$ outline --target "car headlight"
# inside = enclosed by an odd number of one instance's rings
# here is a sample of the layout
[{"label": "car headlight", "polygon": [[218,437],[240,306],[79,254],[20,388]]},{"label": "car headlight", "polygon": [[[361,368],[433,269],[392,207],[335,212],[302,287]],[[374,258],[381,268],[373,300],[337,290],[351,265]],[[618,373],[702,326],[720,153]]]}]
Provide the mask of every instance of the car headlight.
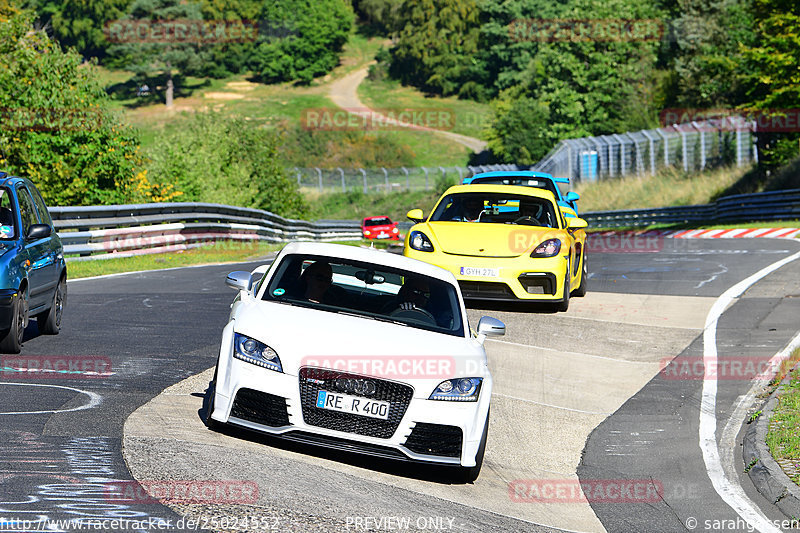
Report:
[{"label": "car headlight", "polygon": [[368,230],[366,230],[365,229],[364,234],[368,236],[369,235],[372,233]]},{"label": "car headlight", "polygon": [[261,342],[241,334],[235,332],[234,339],[234,357],[241,360],[278,372],[282,372],[282,366],[278,355],[272,348]]},{"label": "car headlight", "polygon": [[397,227],[393,227],[392,230],[392,232],[396,234],[397,232],[398,234],[398,229]]},{"label": "car headlight", "polygon": [[459,401],[465,401],[472,402],[477,401],[482,382],[482,378],[459,378],[442,381],[428,398],[432,400]]},{"label": "car headlight", "polygon": [[560,252],[561,245],[561,241],[558,239],[548,239],[537,246],[531,254],[530,257],[539,257],[541,258],[552,257],[556,255]]},{"label": "car headlight", "polygon": [[423,233],[419,231],[412,231],[409,240],[409,246],[413,249],[420,251],[429,252],[433,252],[434,248],[429,238]]}]

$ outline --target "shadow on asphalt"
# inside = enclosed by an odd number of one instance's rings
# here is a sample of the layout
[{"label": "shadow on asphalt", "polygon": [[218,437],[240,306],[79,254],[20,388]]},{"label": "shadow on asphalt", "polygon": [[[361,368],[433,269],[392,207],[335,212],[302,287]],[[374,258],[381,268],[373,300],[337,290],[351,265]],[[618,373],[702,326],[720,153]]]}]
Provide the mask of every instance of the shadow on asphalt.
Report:
[{"label": "shadow on asphalt", "polygon": [[554,314],[557,312],[555,304],[542,302],[504,301],[480,300],[470,300],[465,300],[465,304],[468,309],[493,311],[534,313],[541,314]]},{"label": "shadow on asphalt", "polygon": [[[320,458],[354,466],[364,469],[392,475],[447,485],[462,484],[467,484],[460,478],[463,474],[459,468],[432,464],[421,464],[410,462],[380,458],[353,452],[329,449],[324,447],[289,441],[276,437],[259,433],[255,431],[230,425],[216,424],[212,431],[217,431],[226,435],[284,450]],[[210,382],[203,396],[203,406],[196,412],[201,421],[205,421],[212,387]],[[196,392],[194,396],[202,396]]]}]

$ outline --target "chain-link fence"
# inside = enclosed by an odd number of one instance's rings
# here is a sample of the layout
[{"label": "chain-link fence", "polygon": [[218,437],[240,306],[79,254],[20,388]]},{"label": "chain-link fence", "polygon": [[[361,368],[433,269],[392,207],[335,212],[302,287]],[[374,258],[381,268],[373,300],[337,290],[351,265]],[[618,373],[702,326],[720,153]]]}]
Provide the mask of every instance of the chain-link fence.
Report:
[{"label": "chain-link fence", "polygon": [[[755,122],[742,117],[731,116],[627,133],[563,140],[541,161],[529,169],[550,173],[558,177],[568,177],[574,182],[587,182],[630,175],[655,175],[659,169],[672,166],[688,172],[702,170],[723,164],[747,165],[758,160],[754,133]],[[307,191],[332,192],[361,191],[366,193],[433,189],[442,179],[459,184],[463,178],[478,172],[502,170],[528,170],[527,166],[504,164],[498,165],[451,167],[351,168],[324,169],[315,167],[289,169],[301,189]]]},{"label": "chain-link fence", "polygon": [[301,190],[309,191],[332,192],[361,191],[365,193],[372,192],[381,192],[423,190],[433,189],[440,180],[448,180],[452,183],[460,183],[463,178],[478,172],[505,170],[520,170],[528,167],[507,164],[503,165],[469,166],[465,167],[411,167],[370,169],[360,168],[347,168],[325,169],[314,167],[289,169],[289,174],[294,176]]},{"label": "chain-link fence", "polygon": [[653,175],[661,168],[672,166],[688,171],[701,170],[722,164],[746,165],[758,160],[754,133],[755,123],[741,117],[731,116],[722,118],[675,125],[669,127],[618,134],[563,140],[541,161],[532,167],[532,169],[571,179],[573,182],[592,181],[635,174],[642,175],[648,173]]}]

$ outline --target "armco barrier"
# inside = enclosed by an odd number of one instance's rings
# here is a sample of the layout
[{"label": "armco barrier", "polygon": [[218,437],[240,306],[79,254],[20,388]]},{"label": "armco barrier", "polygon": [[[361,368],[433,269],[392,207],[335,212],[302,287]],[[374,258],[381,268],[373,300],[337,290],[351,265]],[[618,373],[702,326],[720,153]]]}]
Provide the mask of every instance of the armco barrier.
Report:
[{"label": "armco barrier", "polygon": [[55,227],[64,244],[65,254],[82,256],[88,259],[114,257],[181,250],[214,241],[261,241],[278,243],[293,240],[309,240],[326,241],[357,240],[361,238],[359,223],[355,221],[326,221],[312,222],[288,219],[262,210],[206,203],[163,203],[126,205],[49,208]]},{"label": "armco barrier", "polygon": [[800,189],[786,190],[724,197],[711,204],[631,210],[580,213],[581,217],[588,221],[591,228],[639,227],[662,224],[717,223],[750,222],[776,220],[791,220],[800,219]]},{"label": "armco barrier", "polygon": [[[340,241],[361,239],[359,221],[324,221],[312,222],[288,219],[262,210],[206,203],[164,203],[81,207],[54,207],[50,209],[56,229],[64,243],[66,254],[91,259],[182,250],[213,241],[262,241],[275,243],[296,240]],[[711,204],[632,210],[580,213],[595,228],[640,227],[657,224],[718,223],[800,219],[800,189],[724,197]],[[411,224],[401,221],[400,227],[406,231]]]}]

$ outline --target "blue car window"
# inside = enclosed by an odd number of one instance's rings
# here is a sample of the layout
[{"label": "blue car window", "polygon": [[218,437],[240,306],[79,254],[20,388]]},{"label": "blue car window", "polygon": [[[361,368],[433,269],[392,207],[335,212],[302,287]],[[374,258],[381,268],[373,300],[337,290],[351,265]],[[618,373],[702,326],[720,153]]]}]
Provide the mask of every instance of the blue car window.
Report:
[{"label": "blue car window", "polygon": [[34,187],[30,187],[28,190],[32,197],[37,210],[38,211],[39,219],[43,224],[47,224],[52,227],[53,225],[52,219],[47,208],[45,203],[41,195],[38,190]]},{"label": "blue car window", "polygon": [[19,202],[21,219],[22,219],[22,229],[21,234],[26,235],[30,226],[38,223],[37,215],[32,201],[27,190],[23,187],[19,187],[17,190],[17,194]]},{"label": "blue car window", "polygon": [[0,188],[0,239],[4,240],[13,239],[15,238],[15,227],[13,207],[8,189]]}]

